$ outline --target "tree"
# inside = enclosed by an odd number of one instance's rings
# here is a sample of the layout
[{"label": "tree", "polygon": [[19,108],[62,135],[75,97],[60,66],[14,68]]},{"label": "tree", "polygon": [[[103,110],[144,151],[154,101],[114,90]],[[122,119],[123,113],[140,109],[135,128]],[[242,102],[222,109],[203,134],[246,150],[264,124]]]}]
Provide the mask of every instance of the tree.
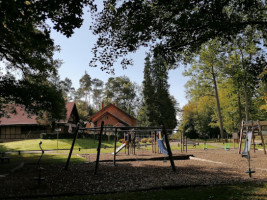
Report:
[{"label": "tree", "polygon": [[83,96],[85,101],[88,107],[89,104],[90,106],[90,99],[91,93],[90,95],[91,90],[91,87],[92,83],[90,75],[89,76],[85,70],[85,73],[81,78],[79,81],[80,85],[80,88],[78,90],[79,94]]},{"label": "tree", "polygon": [[72,101],[74,98],[75,89],[76,88],[72,87],[72,82],[69,78],[65,78],[65,80],[64,81],[60,81],[60,86],[62,90],[64,98],[67,101]]},{"label": "tree", "polygon": [[88,120],[89,116],[91,116],[96,113],[96,111],[92,106],[87,104],[85,101],[76,99],[75,102],[78,111],[81,124],[82,124]]},{"label": "tree", "polygon": [[135,116],[137,113],[134,107],[136,101],[138,100],[137,97],[136,85],[130,81],[130,79],[126,76],[121,76],[119,77],[110,77],[105,85],[104,94],[104,101],[107,103],[114,103],[119,107],[126,112]]},{"label": "tree", "polygon": [[1,94],[4,94],[5,96],[1,98],[1,102],[0,107],[1,112],[0,115],[9,114],[4,112],[6,107],[10,103],[14,103],[24,105],[26,110],[30,114],[40,114],[44,111],[47,111],[47,117],[51,120],[60,119],[64,118],[66,110],[65,109],[65,102],[62,93],[61,89],[60,89],[42,76],[38,75],[32,76],[27,76],[23,78],[25,79],[20,80],[16,80],[14,76],[7,74],[6,76],[2,77],[2,81],[0,83],[0,88]]},{"label": "tree", "polygon": [[[0,108],[2,112],[3,105],[7,103],[17,103],[25,105],[26,109],[35,113],[42,109],[50,112],[54,112],[54,117],[62,117],[65,107],[64,99],[59,96],[61,94],[54,85],[45,81],[53,75],[57,73],[58,61],[53,60],[53,52],[59,49],[54,43],[53,39],[50,38],[50,31],[51,27],[46,21],[51,20],[53,28],[68,37],[72,35],[75,28],[79,28],[82,23],[83,7],[89,5],[94,9],[91,0],[62,0],[58,1],[48,0],[43,1],[0,1],[0,61],[3,65],[5,69],[1,69],[0,76],[1,93],[0,100]],[[10,73],[16,74],[16,79],[13,79]]]},{"label": "tree", "polygon": [[186,75],[190,76],[194,76],[194,81],[197,81],[196,80],[205,86],[209,85],[213,85],[211,89],[214,91],[210,91],[214,94],[216,100],[217,112],[217,116],[219,123],[220,133],[222,138],[226,138],[225,137],[223,126],[223,120],[222,118],[220,102],[217,81],[220,72],[220,68],[225,64],[223,64],[224,58],[224,53],[225,52],[221,53],[221,49],[220,47],[221,45],[219,41],[214,41],[207,44],[208,45],[203,45],[198,58],[195,59],[194,64]]},{"label": "tree", "polygon": [[261,39],[261,34],[251,28],[247,28],[243,35],[238,35],[236,40],[234,40],[230,47],[228,51],[229,57],[228,66],[225,71],[225,74],[231,77],[231,78],[241,92],[240,95],[245,103],[245,117],[246,121],[250,120],[250,113],[252,110],[252,100],[255,95],[257,95],[257,90],[255,90],[259,85],[264,78],[264,75],[261,79],[259,74],[263,73],[264,69],[267,64],[267,59],[266,55],[265,48],[258,44],[265,43]]},{"label": "tree", "polygon": [[95,78],[92,81],[92,88],[93,86],[92,93],[93,101],[96,109],[99,109],[102,101],[103,89],[104,82],[99,79]]},{"label": "tree", "polygon": [[147,109],[147,114],[149,121],[152,126],[159,126],[164,124],[167,128],[174,129],[177,125],[176,112],[174,103],[168,91],[169,87],[167,81],[168,77],[168,73],[166,65],[163,58],[154,58],[150,62],[150,57],[151,56],[147,55],[145,64],[144,75],[143,88],[144,102]]},{"label": "tree", "polygon": [[118,1],[113,0],[111,1],[104,1],[104,9],[95,15],[96,19],[92,27],[94,34],[98,35],[98,39],[93,50],[94,58],[90,64],[95,67],[98,60],[102,65],[102,69],[113,71],[113,63],[121,57],[124,57],[121,62],[123,68],[132,62],[125,56],[130,52],[135,52],[140,46],[150,46],[155,57],[162,56],[168,64],[173,64],[181,60],[186,60],[191,53],[197,51],[205,43],[218,37],[222,38],[225,42],[230,41],[243,32],[249,25],[253,29],[263,33],[263,38],[267,39],[266,29],[267,25],[266,18],[266,2],[259,0],[252,1],[248,0],[238,1],[234,0],[212,1],[184,1],[170,0],[166,1],[162,0],[155,1],[149,0],[145,1],[141,0],[134,0],[130,1],[126,0]]}]

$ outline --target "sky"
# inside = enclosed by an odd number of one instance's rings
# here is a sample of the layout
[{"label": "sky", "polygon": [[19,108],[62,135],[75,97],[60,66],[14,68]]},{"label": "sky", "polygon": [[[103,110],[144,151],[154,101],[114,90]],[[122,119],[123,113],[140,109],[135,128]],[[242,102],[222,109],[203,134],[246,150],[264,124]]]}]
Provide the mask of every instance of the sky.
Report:
[{"label": "sky", "polygon": [[[59,59],[63,61],[63,63],[59,69],[59,74],[62,81],[67,77],[71,80],[75,89],[79,89],[79,79],[84,75],[85,71],[89,74],[91,78],[98,78],[106,83],[109,77],[121,76],[125,75],[129,77],[132,82],[136,82],[138,85],[142,85],[143,77],[144,61],[146,54],[146,49],[144,48],[139,49],[136,53],[132,53],[129,57],[132,58],[134,64],[126,69],[122,69],[119,63],[114,65],[115,67],[115,75],[108,74],[106,71],[102,71],[99,66],[95,68],[89,66],[89,62],[93,55],[91,51],[96,41],[97,37],[92,34],[92,31],[89,30],[90,20],[90,14],[85,12],[84,17],[84,22],[81,28],[75,29],[75,33],[69,38],[68,38],[52,29],[51,33],[51,37],[53,38],[56,45],[60,45],[61,49],[60,52],[56,52],[54,58]],[[173,95],[181,107],[188,103],[185,97],[185,91],[184,86],[188,79],[188,78],[183,76],[182,73],[185,67],[181,66],[176,69],[169,71],[169,78],[168,82],[170,86],[169,93]]]}]

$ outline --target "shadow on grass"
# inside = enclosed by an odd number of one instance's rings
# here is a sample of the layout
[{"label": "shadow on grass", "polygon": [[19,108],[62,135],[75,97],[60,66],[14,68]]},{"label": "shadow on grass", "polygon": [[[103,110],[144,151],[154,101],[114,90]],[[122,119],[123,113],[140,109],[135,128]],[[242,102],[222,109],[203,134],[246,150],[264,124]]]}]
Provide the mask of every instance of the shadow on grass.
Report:
[{"label": "shadow on grass", "polygon": [[[6,155],[10,158],[10,162],[5,162],[0,164],[0,173],[10,173],[11,171],[22,163],[25,165],[36,165],[37,167],[38,159],[39,161],[41,155],[40,153],[24,154],[20,154],[20,155],[12,153],[13,154],[8,154]],[[52,164],[62,164],[64,165],[66,163],[68,155],[64,154],[44,154],[40,161],[41,165]],[[85,162],[85,159],[81,157],[75,156],[77,155],[72,155],[71,159],[71,163],[78,163]]]},{"label": "shadow on grass", "polygon": [[8,149],[2,144],[0,144],[0,152],[6,152]]}]

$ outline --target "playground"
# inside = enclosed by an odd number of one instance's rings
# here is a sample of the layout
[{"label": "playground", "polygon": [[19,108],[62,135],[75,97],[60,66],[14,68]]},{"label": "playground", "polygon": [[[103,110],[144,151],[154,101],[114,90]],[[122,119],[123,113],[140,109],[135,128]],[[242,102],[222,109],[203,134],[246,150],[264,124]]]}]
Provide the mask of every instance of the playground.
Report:
[{"label": "playground", "polygon": [[[43,180],[39,186],[34,178],[38,175],[38,170],[36,167],[36,160],[33,162],[28,162],[22,167],[5,176],[1,176],[0,180],[2,187],[0,187],[0,193],[6,197],[45,197],[80,194],[96,194],[157,189],[199,186],[211,186],[225,184],[232,184],[250,182],[259,184],[267,181],[267,159],[263,152],[259,150],[255,153],[251,152],[252,169],[256,171],[251,178],[245,172],[248,167],[247,160],[237,153],[238,149],[231,149],[225,152],[223,144],[217,144],[218,148],[204,150],[202,149],[188,149],[187,153],[181,153],[180,150],[173,150],[173,155],[176,171],[172,170],[170,163],[166,155],[153,153],[149,150],[144,149],[134,155],[129,155],[123,151],[117,153],[116,166],[114,166],[112,161],[114,156],[110,153],[102,153],[99,159],[98,173],[94,176],[95,164],[97,154],[75,154],[73,158],[74,160],[79,156],[80,161],[71,161],[68,170],[64,170],[65,162],[47,162],[43,161],[42,166],[44,169],[42,173]],[[51,152],[50,155],[62,155],[62,152]],[[189,159],[177,159],[181,156],[188,155]],[[149,158],[163,158],[158,160],[152,160]],[[65,159],[67,154],[64,154]],[[48,151],[45,155],[50,153]]]},{"label": "playground", "polygon": [[[111,144],[110,133],[106,144],[101,144],[103,135],[106,131],[102,123],[101,128],[87,129],[85,131],[94,131],[99,138],[93,140],[77,139],[79,128],[76,132],[72,140],[48,140],[44,139],[39,142],[39,151],[32,145],[38,140],[15,142],[9,144],[13,150],[7,144],[1,144],[1,149],[7,152],[1,156],[1,174],[0,179],[1,185],[0,190],[1,198],[43,198],[79,195],[91,195],[140,191],[176,188],[238,184],[249,183],[253,185],[266,184],[267,180],[267,162],[265,149],[264,142],[264,137],[260,128],[256,129],[253,123],[244,123],[241,133],[242,139],[237,148],[235,144],[207,141],[190,141],[185,138],[178,141],[169,141],[167,133],[164,127],[141,129],[136,128],[129,131],[123,131],[124,137],[118,143],[118,128],[115,128],[114,140]],[[85,143],[94,144],[94,149],[82,149]],[[136,139],[141,137],[140,130],[151,138]],[[68,145],[67,149],[60,149],[64,141]],[[24,144],[23,151],[15,151]],[[46,150],[47,147],[54,148],[56,143],[57,149]],[[41,146],[47,143],[51,143],[46,146]],[[267,197],[265,192],[262,197]],[[35,149],[30,152],[29,148]]]}]

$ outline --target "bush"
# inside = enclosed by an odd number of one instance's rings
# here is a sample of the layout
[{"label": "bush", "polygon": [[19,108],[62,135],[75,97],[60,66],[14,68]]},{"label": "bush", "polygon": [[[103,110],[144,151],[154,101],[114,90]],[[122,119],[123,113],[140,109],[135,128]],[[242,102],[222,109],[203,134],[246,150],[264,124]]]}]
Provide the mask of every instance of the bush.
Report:
[{"label": "bush", "polygon": [[125,140],[124,139],[120,139],[119,142],[121,143],[125,143]]},{"label": "bush", "polygon": [[146,138],[145,138],[141,139],[142,144],[143,143],[145,143],[149,140]]},{"label": "bush", "polygon": [[40,136],[41,139],[46,139],[46,133],[41,133]]},{"label": "bush", "polygon": [[153,141],[153,138],[149,138],[147,141],[150,143],[154,142]]}]

